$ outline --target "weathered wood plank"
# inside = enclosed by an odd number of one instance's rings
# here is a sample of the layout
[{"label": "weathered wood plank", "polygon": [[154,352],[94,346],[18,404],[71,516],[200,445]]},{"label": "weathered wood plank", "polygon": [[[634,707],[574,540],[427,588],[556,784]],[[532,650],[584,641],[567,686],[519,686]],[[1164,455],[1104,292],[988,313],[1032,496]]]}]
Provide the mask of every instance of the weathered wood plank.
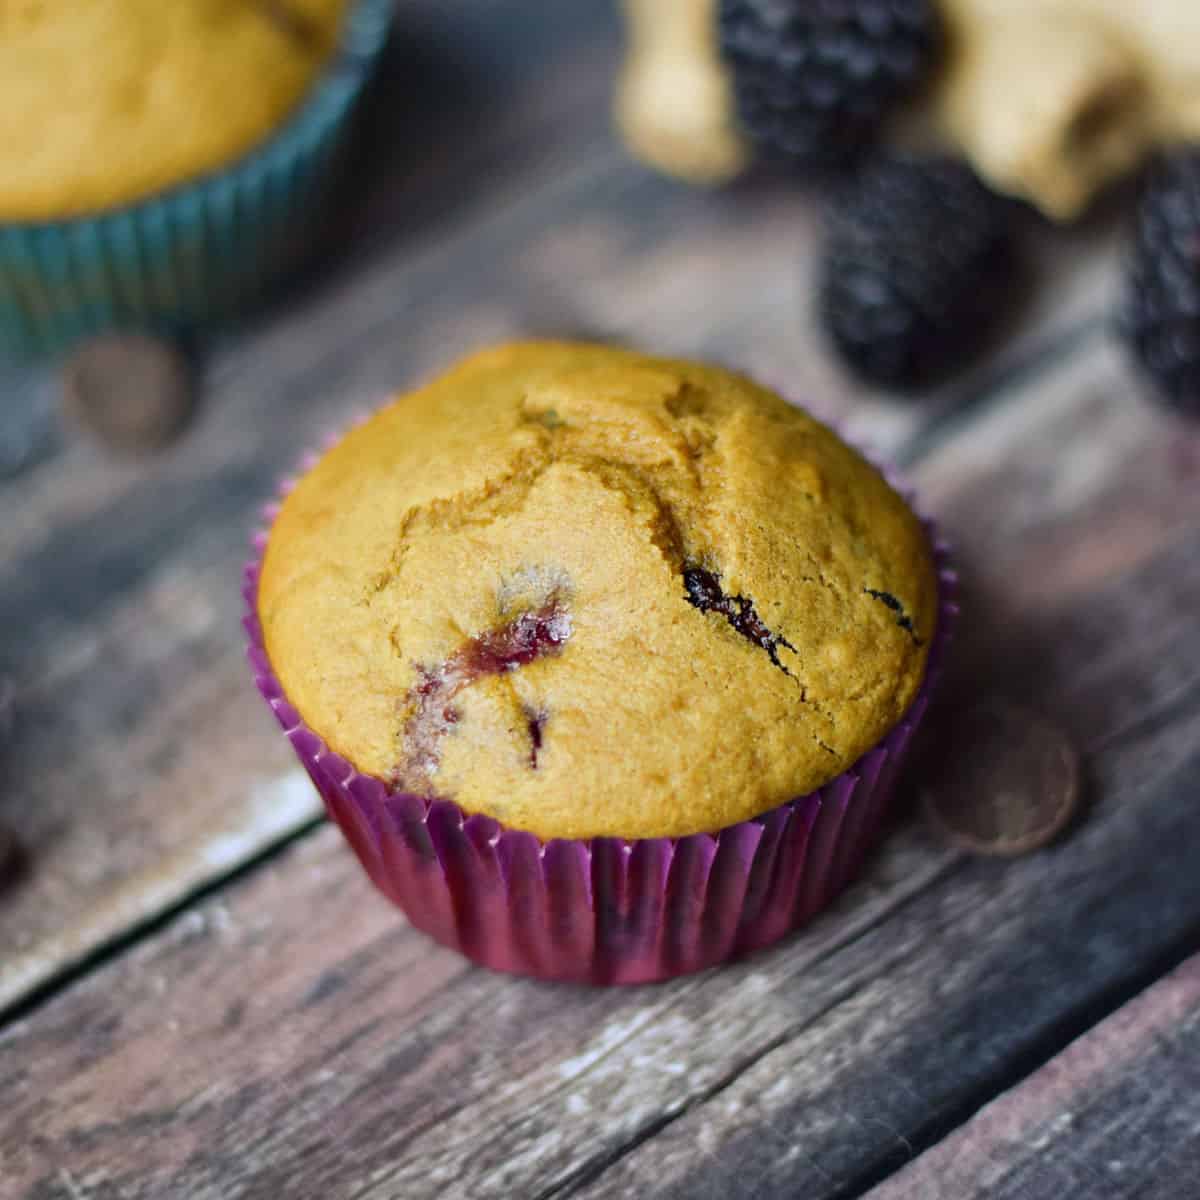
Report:
[{"label": "weathered wood plank", "polygon": [[[919,475],[972,548],[972,562],[1006,564],[986,585],[1003,604],[996,624],[987,605],[969,611],[974,653],[1039,668],[1043,695],[1067,714],[1086,711],[1094,805],[1085,824],[1061,848],[1009,865],[966,861],[907,824],[870,865],[866,878],[808,934],[742,965],[657,988],[594,991],[539,985],[478,972],[425,942],[377,900],[327,827],[0,1034],[0,1102],[6,1175],[24,1195],[69,1197],[63,1172],[91,1197],[254,1197],[303,1193],[357,1196],[796,1196],[824,1200],[853,1193],[978,1106],[1021,1067],[1064,1044],[1109,1004],[1198,940],[1200,832],[1189,810],[1200,718],[1196,657],[1182,651],[1200,643],[1200,533],[1187,515],[1200,478],[1195,469],[1178,484],[1178,512],[1150,522],[1161,501],[1159,478],[1181,435],[1124,395],[1127,382],[1109,349],[1096,339],[1043,382],[986,413],[976,435],[998,454],[962,476],[954,443],[929,458]],[[1107,514],[1118,490],[1148,532],[1107,581],[1085,568],[1089,555],[1108,554]],[[1076,556],[1061,602],[1025,582],[1021,544],[1037,558],[1052,536]],[[1028,473],[1050,467],[1076,487],[1050,494],[1038,520],[1005,499]],[[1062,420],[1090,436],[1055,442],[1047,434]],[[1119,697],[1137,694],[1139,725]],[[1108,453],[1108,470],[1094,471],[1094,455]]]},{"label": "weathered wood plank", "polygon": [[712,354],[748,366],[819,406],[882,449],[895,448],[925,419],[971,403],[1016,364],[1039,363],[1062,335],[1101,309],[1113,264],[1102,233],[1082,248],[1062,242],[1047,260],[1047,288],[1010,345],[923,410],[864,396],[834,369],[802,318],[815,234],[813,206],[787,184],[758,184],[715,195],[690,191],[628,163],[608,130],[607,99],[616,52],[615,16],[603,6],[489,2],[447,6],[423,0],[403,6],[401,48],[378,95],[364,167],[342,229],[344,264],[210,356],[202,422],[175,451],[146,465],[113,464],[85,446],[71,442],[29,474],[0,486],[0,622],[0,670],[16,677],[21,720],[6,764],[0,818],[13,825],[28,851],[30,869],[0,902],[0,1011],[106,942],[315,819],[317,807],[275,740],[242,671],[235,580],[255,508],[302,449],[372,400],[429,372],[480,341],[533,331],[618,336],[669,351]]},{"label": "weathered wood plank", "polygon": [[1020,1085],[991,1103],[961,1128],[869,1194],[871,1200],[1047,1200],[1077,1196],[1133,1197],[1186,1196],[1196,1185],[1200,1143],[1200,957],[1194,957],[1067,1048]]}]

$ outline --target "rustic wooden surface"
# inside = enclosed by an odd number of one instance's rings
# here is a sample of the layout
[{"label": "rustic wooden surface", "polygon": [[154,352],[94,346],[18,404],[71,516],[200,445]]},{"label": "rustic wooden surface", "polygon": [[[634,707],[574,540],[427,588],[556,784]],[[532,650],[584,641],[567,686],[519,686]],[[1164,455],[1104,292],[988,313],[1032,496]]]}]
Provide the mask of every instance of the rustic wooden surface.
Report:
[{"label": "rustic wooden surface", "polygon": [[[481,342],[521,333],[586,333],[730,360],[778,381],[883,451],[899,450],[924,425],[937,437],[959,408],[983,401],[1007,375],[1036,367],[1097,320],[1112,272],[1103,237],[1047,238],[1038,301],[993,359],[920,410],[862,395],[818,348],[803,321],[815,234],[813,205],[790,186],[748,186],[732,195],[706,195],[658,178],[629,162],[608,130],[607,102],[616,52],[616,25],[591,5],[549,20],[542,5],[475,1],[451,17],[431,2],[405,5],[409,20],[375,104],[362,179],[342,221],[347,263],[209,359],[205,408],[199,427],[169,455],[141,466],[115,465],[84,444],[66,441],[36,469],[0,486],[0,629],[0,670],[17,678],[22,736],[7,761],[0,816],[15,826],[37,867],[0,907],[0,1009],[10,1006],[113,940],[313,823],[319,806],[282,744],[262,737],[269,724],[245,681],[234,580],[260,503],[303,450],[362,408]],[[451,107],[417,122],[406,110],[439,84]],[[403,133],[417,139],[407,157],[394,142]]]},{"label": "rustic wooden surface", "polygon": [[1058,1200],[1063,1197],[1096,1195],[1147,1199],[1189,1195],[1200,1176],[1200,958],[1195,956],[1085,1035],[1017,1087],[986,1107],[965,1125],[870,1194],[871,1200],[974,1200],[975,1196],[1009,1200]]},{"label": "rustic wooden surface", "polygon": [[[1050,1163],[1056,1151],[1088,1164],[1098,1143],[1057,1125],[1054,1055],[1074,1081],[1127,1029],[1126,1060],[1089,1086],[1098,1123],[1141,1104],[1133,1079],[1152,1053],[1155,1075],[1195,1087],[1182,1064],[1196,1030],[1169,1016],[1195,989],[1193,966],[1130,1000],[1200,946],[1200,829],[1190,812],[1200,755],[1200,436],[1146,405],[1105,327],[1115,269],[1109,229],[1036,234],[1038,289],[1013,334],[977,369],[918,407],[865,393],[836,369],[805,320],[817,211],[794,187],[760,178],[711,196],[682,188],[631,165],[609,134],[606,105],[616,53],[616,24],[602,5],[405,1],[403,35],[380,90],[335,243],[341,258],[285,305],[209,355],[203,420],[176,450],[149,463],[118,465],[65,437],[37,467],[0,486],[0,672],[16,676],[21,719],[4,765],[0,814],[25,844],[28,865],[0,899],[0,1198],[145,1197],[853,1197],[920,1157],[887,1184],[897,1196],[1042,1196],[1087,1178],[1091,1197],[1154,1195],[1197,1156],[1176,1138],[1151,1170],[1148,1149],[1176,1129],[1170,1104],[1139,1110],[1123,1176]],[[592,992],[488,976],[424,941],[373,893],[330,827],[249,683],[237,629],[237,569],[256,505],[302,449],[366,404],[481,341],[523,332],[584,333],[729,360],[787,388],[906,466],[961,546],[967,615],[946,704],[989,690],[1045,708],[1085,749],[1090,805],[1078,828],[1056,848],[1013,864],[980,863],[939,847],[907,816],[856,887],[806,935],[742,965],[657,988]],[[977,1178],[977,1191],[936,1190],[928,1180]],[[1049,1060],[1049,1064],[974,1120],[970,1114]]]}]

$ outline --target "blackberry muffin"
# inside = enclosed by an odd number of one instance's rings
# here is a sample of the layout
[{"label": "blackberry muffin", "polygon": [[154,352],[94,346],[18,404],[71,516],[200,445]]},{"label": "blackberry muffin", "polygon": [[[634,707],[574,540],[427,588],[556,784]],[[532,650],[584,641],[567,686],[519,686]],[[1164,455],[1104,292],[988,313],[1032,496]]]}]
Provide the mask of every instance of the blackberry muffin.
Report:
[{"label": "blackberry muffin", "polygon": [[297,244],[359,88],[385,37],[389,0],[119,0],[34,0],[8,5],[0,19],[0,94],[6,115],[0,153],[0,340],[19,350],[45,348],[105,324],[187,325],[231,311],[275,272]]},{"label": "blackberry muffin", "polygon": [[[486,350],[371,417],[320,458],[284,499],[248,585],[252,655],[264,691],[373,878],[425,929],[490,965],[579,979],[661,978],[777,937],[834,894],[868,840],[930,674],[931,652],[944,633],[943,590],[927,530],[881,474],[817,421],[751,381],[722,369],[585,344],[527,343]],[[660,944],[673,897],[697,909],[690,950]],[[450,928],[421,912],[431,889],[445,891]],[[507,933],[479,934],[482,909],[508,912]],[[516,943],[545,934],[574,946],[525,951]],[[702,871],[682,892],[679,871]],[[634,895],[651,910],[631,918]]]}]

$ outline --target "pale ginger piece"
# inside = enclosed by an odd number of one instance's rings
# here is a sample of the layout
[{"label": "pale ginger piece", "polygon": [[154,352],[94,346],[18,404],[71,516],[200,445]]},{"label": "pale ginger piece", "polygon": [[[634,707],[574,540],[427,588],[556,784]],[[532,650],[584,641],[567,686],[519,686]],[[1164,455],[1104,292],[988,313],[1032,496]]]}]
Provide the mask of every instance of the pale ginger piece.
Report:
[{"label": "pale ginger piece", "polygon": [[654,167],[693,183],[718,184],[735,177],[749,161],[750,152],[737,128],[730,80],[719,58],[716,29],[715,0],[623,0],[628,46],[617,87],[614,116],[631,153]]},{"label": "pale ginger piece", "polygon": [[1187,0],[1051,0],[941,0],[951,40],[947,61],[928,108],[934,125],[961,149],[984,179],[997,190],[1027,198],[1052,217],[1066,220],[1079,214],[1098,189],[1132,169],[1156,144],[1200,136],[1200,7]]},{"label": "pale ginger piece", "polygon": [[1193,0],[1076,0],[1081,6],[1103,8],[1127,36],[1142,64],[1153,101],[1155,131],[1159,140],[1176,141],[1200,138],[1200,4]]}]

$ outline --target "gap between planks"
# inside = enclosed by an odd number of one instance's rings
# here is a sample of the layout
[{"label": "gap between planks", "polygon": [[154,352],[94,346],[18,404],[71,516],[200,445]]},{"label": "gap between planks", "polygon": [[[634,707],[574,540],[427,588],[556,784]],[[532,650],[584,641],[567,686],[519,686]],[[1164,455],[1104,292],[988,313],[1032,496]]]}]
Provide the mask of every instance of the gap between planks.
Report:
[{"label": "gap between planks", "polygon": [[992,1100],[966,1123],[870,1192],[870,1200],[981,1200],[985,1197],[1037,1200],[1119,1190],[1122,1196],[1176,1196],[1184,1200],[1183,1180],[1197,1178],[1179,1158],[1196,1150],[1199,1112],[1193,1067],[1200,1034],[1200,955],[1194,955],[1094,1027],[1022,1083]]},{"label": "gap between planks", "polygon": [[[68,960],[62,970],[39,981],[35,975],[29,987],[16,993],[17,998],[0,1009],[0,1033],[8,1025],[18,1023],[92,973],[124,955],[144,941],[154,937],[192,909],[227,888],[249,878],[319,829],[327,821],[323,815],[307,819],[278,838],[264,843],[258,851],[238,862],[223,874],[216,875],[183,894],[164,902],[162,907],[133,922],[119,936],[103,940],[77,960]],[[312,785],[303,771],[297,771],[306,784]]]}]

